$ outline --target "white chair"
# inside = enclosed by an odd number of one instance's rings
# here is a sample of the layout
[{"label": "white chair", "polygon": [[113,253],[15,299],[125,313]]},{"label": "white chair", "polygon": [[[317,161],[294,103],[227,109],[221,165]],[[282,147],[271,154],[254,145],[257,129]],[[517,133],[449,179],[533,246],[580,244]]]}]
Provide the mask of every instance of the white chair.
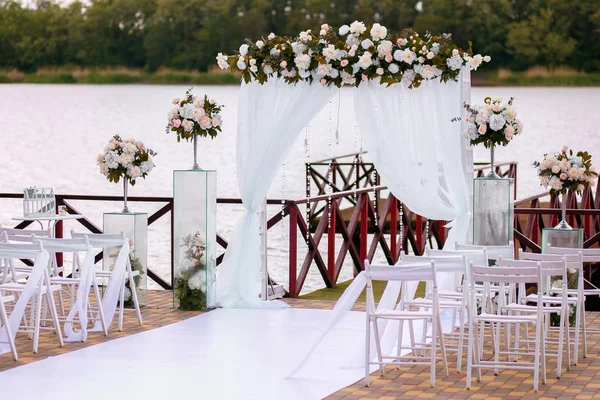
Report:
[{"label": "white chair", "polygon": [[[585,298],[591,296],[600,296],[600,289],[594,285],[584,277],[583,263],[590,262],[600,262],[600,248],[590,248],[584,249],[553,247],[548,245],[547,252],[551,254],[569,255],[576,254],[580,254],[581,258],[581,264],[578,277],[578,289],[568,289],[569,296],[577,296],[580,300],[576,312],[578,315],[577,319],[580,325],[582,336],[583,357],[587,358],[587,333],[600,333],[600,330],[588,328],[586,321],[585,308]],[[575,353],[575,362],[577,361],[578,353]],[[576,328],[576,335],[578,335],[579,330]],[[570,266],[568,268],[576,268]],[[578,343],[577,338],[575,343]]]},{"label": "white chair", "polygon": [[[500,293],[505,293],[505,287],[519,284],[534,283],[538,288],[538,295],[541,295],[542,276],[540,264],[535,262],[527,262],[529,266],[525,267],[519,266],[477,266],[471,265],[469,269],[470,290],[470,307],[468,359],[466,388],[470,390],[471,386],[472,369],[476,369],[478,382],[481,382],[481,368],[492,368],[496,374],[499,368],[508,369],[523,369],[534,370],[533,389],[537,392],[539,384],[540,357],[545,360],[545,348],[543,326],[543,315],[542,302],[537,303],[537,313],[510,315],[503,314],[506,309],[502,307],[505,296],[500,296],[501,304],[497,309],[496,313],[481,311],[476,307],[476,297],[475,282],[482,282],[484,286],[484,294],[491,297],[490,284],[496,284],[500,285]],[[479,341],[481,336],[477,331],[484,329],[485,323],[489,323],[496,332],[500,332],[501,324],[529,324],[535,329],[535,347],[532,363],[508,360],[502,363],[499,358],[500,352],[500,340],[493,341],[494,360],[486,360],[482,358]],[[543,384],[546,380],[545,363],[542,363],[542,374]]]},{"label": "white chair", "polygon": [[16,297],[12,296],[8,296],[0,295],[0,343],[4,334],[6,337],[6,342],[9,344],[11,352],[15,361],[19,360],[16,347],[9,322],[8,315],[5,304],[10,303],[14,303]]},{"label": "white chair", "polygon": [[[457,351],[457,359],[456,368],[457,372],[461,372],[463,352],[465,345],[465,315],[468,302],[468,289],[462,284],[466,284],[466,278],[467,264],[465,256],[457,254],[441,256],[421,256],[407,255],[402,252],[401,257],[400,266],[404,266],[409,267],[413,264],[419,264],[431,262],[435,263],[437,275],[437,282],[442,282],[446,280],[453,281],[451,288],[443,291],[438,288],[439,306],[440,309],[448,309],[452,311],[452,322],[451,331],[444,334],[446,339],[452,339],[456,342],[451,344],[446,343],[446,350]],[[431,290],[431,285],[426,285],[426,290],[425,297],[417,298],[405,302],[405,307],[412,307],[427,308],[431,307],[433,302]],[[422,334],[422,343],[425,343],[427,338],[427,325],[425,325]],[[456,321],[457,313],[459,321],[458,333],[455,332],[456,328]]]},{"label": "white chair", "polygon": [[[114,307],[118,304],[119,312],[118,330],[122,331],[123,327],[124,305],[124,295],[126,287],[126,283],[129,282],[136,315],[140,326],[143,325],[142,316],[136,289],[134,277],[139,275],[139,271],[133,271],[129,254],[129,240],[125,237],[123,233],[117,234],[94,234],[78,233],[71,231],[71,238],[80,238],[87,237],[91,246],[95,249],[119,248],[118,257],[124,257],[124,268],[123,275],[116,277],[115,273],[120,274],[116,263],[112,271],[96,270],[95,274],[101,280],[103,284],[108,280],[107,288],[103,297],[104,310],[107,326],[111,324]],[[117,293],[112,293],[111,286],[114,286],[118,292],[118,299],[113,296]],[[105,258],[109,255],[104,254]]]},{"label": "white chair", "polygon": [[[56,332],[61,348],[64,343],[53,295],[50,286],[50,278],[47,267],[49,260],[49,253],[42,248],[41,244],[11,244],[1,243],[0,248],[0,258],[11,262],[22,259],[33,259],[34,263],[26,283],[12,282],[0,285],[0,296],[15,295],[18,299],[8,319],[8,325],[14,338],[17,331],[33,333],[33,353],[38,352],[40,329],[50,329]],[[44,296],[52,316],[53,328],[41,327],[42,301]],[[28,325],[23,317],[26,308],[32,298],[32,322]],[[18,329],[22,320],[24,324]]]},{"label": "white chair", "polygon": [[[519,261],[509,260],[511,261],[498,260],[498,265],[507,267],[516,266],[529,266],[533,262],[538,262],[541,268],[542,282],[541,297],[537,294],[526,295],[526,289],[524,284],[519,284],[519,298],[517,302],[506,305],[505,309],[507,313],[536,313],[538,310],[537,306],[538,302],[542,301],[545,320],[545,340],[546,344],[550,343],[549,335],[550,321],[550,314],[556,314],[560,315],[558,334],[558,339],[552,342],[556,345],[556,351],[546,349],[546,356],[557,357],[556,377],[561,378],[565,337],[569,344],[568,309],[569,301],[566,290],[567,286],[567,264],[564,256],[542,254],[526,253],[519,249]],[[520,339],[520,324],[516,323],[514,347],[511,352],[517,357],[522,354],[529,354],[519,346],[523,342],[527,343],[528,349],[531,342],[528,338],[528,333],[525,329],[525,340]],[[550,296],[552,278],[560,278],[563,290],[561,296]],[[570,346],[567,344],[567,366],[570,367]],[[542,362],[547,362],[544,358]]]},{"label": "white chair", "polygon": [[[370,365],[379,365],[381,377],[385,374],[384,364],[403,365],[408,364],[429,365],[431,374],[430,381],[431,388],[435,386],[435,380],[438,340],[441,348],[441,356],[447,375],[448,373],[447,362],[439,312],[436,271],[434,262],[404,266],[372,265],[365,259],[365,271],[367,292],[365,362],[365,386],[369,386]],[[403,321],[430,321],[432,332],[432,341],[430,347],[430,357],[418,356],[414,354],[407,356],[386,356],[382,355],[378,324],[378,320],[399,320],[401,332]],[[372,286],[372,280],[393,281],[398,281],[402,284],[399,304],[392,310],[376,310]],[[406,302],[410,300],[407,287],[408,282],[429,282],[432,286],[431,290],[432,296],[431,308],[423,310],[415,310],[405,306]],[[371,361],[371,326],[373,327],[375,344],[377,355],[377,361]],[[397,346],[401,348],[399,352],[403,349],[417,350],[411,346],[405,346],[399,336]]]},{"label": "white chair", "polygon": [[[88,314],[90,314],[89,301],[90,291],[92,291],[96,302],[97,312],[93,319],[98,320],[105,335],[108,334],[104,313],[101,296],[96,277],[93,248],[90,244],[88,238],[63,239],[33,238],[34,242],[42,244],[43,248],[49,252],[51,257],[60,252],[73,254],[73,267],[71,276],[50,276],[50,283],[70,287],[71,308],[68,316],[60,319],[65,323],[65,333],[70,341],[80,340],[84,342],[87,338],[87,330]],[[80,332],[75,332],[71,329],[77,315],[79,315]],[[80,263],[80,255],[83,255],[84,263]]]}]

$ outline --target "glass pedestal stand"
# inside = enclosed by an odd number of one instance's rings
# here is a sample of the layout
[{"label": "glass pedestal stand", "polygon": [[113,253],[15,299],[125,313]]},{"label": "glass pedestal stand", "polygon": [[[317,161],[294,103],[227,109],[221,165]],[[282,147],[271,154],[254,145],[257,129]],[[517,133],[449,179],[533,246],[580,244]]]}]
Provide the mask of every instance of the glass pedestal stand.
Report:
[{"label": "glass pedestal stand", "polygon": [[475,178],[473,184],[473,245],[506,245],[513,240],[514,214],[514,181],[510,178]]},{"label": "glass pedestal stand", "polygon": [[215,273],[216,267],[216,170],[174,170],[173,175],[173,192],[174,196],[173,205],[173,307],[184,310],[207,310],[215,307],[216,297]]},{"label": "glass pedestal stand", "polygon": [[[132,270],[134,274],[138,271],[138,275],[134,276],[134,281],[140,306],[146,305],[147,299],[147,247],[148,217],[148,213],[104,213],[103,218],[103,229],[104,233],[124,233],[125,237],[129,239],[130,251],[130,259]],[[112,270],[119,250],[115,248],[104,249],[103,270]],[[133,299],[130,291],[132,286],[127,282],[125,287],[130,290],[125,292],[124,299],[125,307],[129,307],[133,308]]]}]

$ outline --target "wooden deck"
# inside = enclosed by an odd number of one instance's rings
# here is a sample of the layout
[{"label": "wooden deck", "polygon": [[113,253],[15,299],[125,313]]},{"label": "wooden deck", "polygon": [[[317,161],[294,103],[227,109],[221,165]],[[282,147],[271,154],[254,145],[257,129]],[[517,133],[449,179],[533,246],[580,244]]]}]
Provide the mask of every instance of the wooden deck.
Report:
[{"label": "wooden deck", "polygon": [[[328,399],[379,399],[383,400],[423,398],[448,399],[463,399],[467,398],[499,400],[520,399],[589,399],[600,398],[600,333],[589,336],[589,354],[587,359],[580,359],[579,364],[563,374],[561,379],[555,379],[555,359],[550,358],[547,385],[540,385],[540,390],[537,394],[532,391],[532,374],[525,371],[501,371],[498,377],[491,371],[485,371],[481,383],[473,382],[471,391],[465,390],[465,372],[457,373],[453,371],[454,355],[449,352],[450,376],[445,378],[440,364],[435,388],[429,388],[429,370],[427,366],[406,367],[396,370],[391,367],[386,368],[386,375],[382,378],[376,373],[372,374],[370,388],[365,388],[360,381],[331,395]],[[99,333],[92,333],[86,343],[66,343],[63,348],[59,348],[55,335],[49,332],[43,332],[41,336],[39,354],[32,354],[32,343],[25,334],[16,335],[20,359],[15,363],[10,354],[0,355],[0,372],[42,359],[173,323],[198,315],[201,312],[187,312],[171,309],[171,291],[149,291],[147,305],[143,310],[144,326],[139,327],[132,311],[126,313],[123,333],[112,330],[107,338]],[[335,302],[328,300],[294,299],[284,300],[293,307],[302,308],[331,309]],[[595,328],[600,328],[600,313],[588,313],[588,319]],[[364,303],[357,303],[355,310],[364,309]]]}]

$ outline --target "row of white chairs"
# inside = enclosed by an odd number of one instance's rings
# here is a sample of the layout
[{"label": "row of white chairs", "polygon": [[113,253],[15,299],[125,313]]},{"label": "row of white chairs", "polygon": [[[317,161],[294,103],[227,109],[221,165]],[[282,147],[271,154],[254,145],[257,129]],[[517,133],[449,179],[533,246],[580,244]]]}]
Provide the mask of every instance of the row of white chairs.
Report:
[{"label": "row of white chairs", "polygon": [[[0,353],[4,344],[9,346],[14,359],[18,359],[14,339],[17,331],[28,332],[33,340],[33,352],[38,352],[40,330],[51,330],[55,332],[60,346],[64,346],[64,341],[86,341],[88,331],[99,331],[107,335],[118,306],[118,329],[123,330],[124,296],[127,282],[129,283],[136,314],[139,324],[143,323],[134,277],[140,272],[132,270],[129,255],[129,240],[122,234],[79,234],[71,231],[71,239],[50,239],[46,231],[19,230],[0,228]],[[97,270],[94,266],[94,250],[118,248],[117,265],[110,271]],[[71,274],[67,276],[64,266],[57,263],[57,253],[72,253],[72,263]],[[63,290],[70,296],[70,311],[66,314]],[[94,322],[94,328],[88,329],[88,322]],[[34,265],[28,265],[21,260],[30,260]],[[58,297],[59,308],[56,304],[54,293]],[[90,304],[90,292],[95,304]],[[100,286],[105,286],[105,291],[101,293]],[[65,338],[60,324],[64,327]],[[46,318],[49,311],[51,318]]]},{"label": "row of white chairs", "polygon": [[[584,288],[583,261],[600,261],[600,249],[580,249],[548,248],[548,254],[536,254],[519,251],[519,260],[515,260],[513,243],[508,246],[482,246],[458,245],[455,250],[428,250],[425,256],[403,255],[395,267],[366,264],[367,290],[367,327],[367,337],[365,371],[365,385],[369,383],[369,367],[378,364],[383,375],[385,364],[401,365],[407,362],[425,362],[424,355],[431,366],[431,386],[435,384],[436,353],[441,351],[441,358],[447,373],[446,351],[457,352],[456,370],[460,372],[465,348],[467,352],[467,388],[471,388],[471,371],[475,369],[480,380],[482,368],[492,368],[496,374],[502,368],[534,370],[534,390],[538,389],[541,368],[542,382],[546,382],[547,358],[556,357],[556,376],[560,377],[565,363],[567,369],[577,364],[581,341],[583,349],[583,357],[587,357],[587,328],[585,320],[585,296],[600,294],[598,288],[588,289]],[[372,290],[371,280],[402,281],[400,299],[391,310],[383,310],[376,308]],[[392,356],[383,354],[380,344],[382,320],[397,320],[399,324],[396,354]],[[426,282],[424,297],[414,298],[407,284],[411,281]],[[578,273],[577,288],[567,288],[568,270],[574,270]],[[493,360],[484,360],[483,354],[486,334],[492,346]],[[440,312],[450,316],[450,331],[442,334]],[[374,337],[377,360],[371,361],[370,335]],[[422,321],[421,337],[417,340],[414,330],[415,320]],[[403,343],[404,321],[408,323],[410,344]],[[575,307],[575,327],[569,326],[569,309]],[[550,317],[554,313],[560,317],[557,327],[550,327]],[[526,284],[537,288],[537,292],[526,294]],[[552,279],[561,281],[560,287],[551,287]],[[446,288],[439,287],[444,281]],[[533,331],[534,337],[528,335]]]}]

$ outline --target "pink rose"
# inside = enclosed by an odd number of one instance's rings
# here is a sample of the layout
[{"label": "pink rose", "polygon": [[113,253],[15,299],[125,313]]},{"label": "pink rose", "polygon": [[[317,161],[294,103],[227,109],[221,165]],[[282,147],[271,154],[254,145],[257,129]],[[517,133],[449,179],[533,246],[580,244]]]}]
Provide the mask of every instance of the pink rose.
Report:
[{"label": "pink rose", "polygon": [[174,119],[173,118],[172,123],[175,128],[179,128],[181,125],[181,120],[179,119]]},{"label": "pink rose", "polygon": [[499,112],[501,110],[501,106],[499,104],[495,104],[492,106],[492,110],[495,112]]},{"label": "pink rose", "polygon": [[385,60],[387,62],[392,62],[393,60],[393,56],[391,55],[386,55]]},{"label": "pink rose", "polygon": [[345,59],[341,61],[341,65],[342,67],[346,67],[348,64],[349,63],[348,60]]},{"label": "pink rose", "polygon": [[562,150],[561,150],[563,153],[567,153],[568,149],[569,150],[568,146],[564,145],[566,146],[563,146]]},{"label": "pink rose", "polygon": [[563,173],[560,174],[560,179],[562,180],[566,180],[568,176],[567,175],[567,174],[563,172]]},{"label": "pink rose", "polygon": [[137,148],[141,150],[142,148],[143,150],[144,146],[143,142],[138,142],[137,144]]},{"label": "pink rose", "polygon": [[205,115],[201,117],[200,118],[198,122],[199,122],[201,128],[205,130],[210,129],[212,126],[211,119],[207,116]]},{"label": "pink rose", "polygon": [[287,67],[287,63],[284,59],[280,64],[280,68],[285,69]]},{"label": "pink rose", "polygon": [[327,80],[324,78],[322,78],[320,82],[324,87],[327,83]]},{"label": "pink rose", "polygon": [[322,24],[321,27],[322,30],[327,31],[330,29],[328,24]]},{"label": "pink rose", "polygon": [[368,79],[367,75],[363,74],[362,75],[362,80],[365,81]]},{"label": "pink rose", "polygon": [[399,46],[403,44],[403,38],[398,38],[397,41],[397,45],[399,45]]},{"label": "pink rose", "polygon": [[480,126],[479,126],[478,130],[479,134],[483,135],[484,134],[485,134],[487,130],[487,126],[485,124]]}]

